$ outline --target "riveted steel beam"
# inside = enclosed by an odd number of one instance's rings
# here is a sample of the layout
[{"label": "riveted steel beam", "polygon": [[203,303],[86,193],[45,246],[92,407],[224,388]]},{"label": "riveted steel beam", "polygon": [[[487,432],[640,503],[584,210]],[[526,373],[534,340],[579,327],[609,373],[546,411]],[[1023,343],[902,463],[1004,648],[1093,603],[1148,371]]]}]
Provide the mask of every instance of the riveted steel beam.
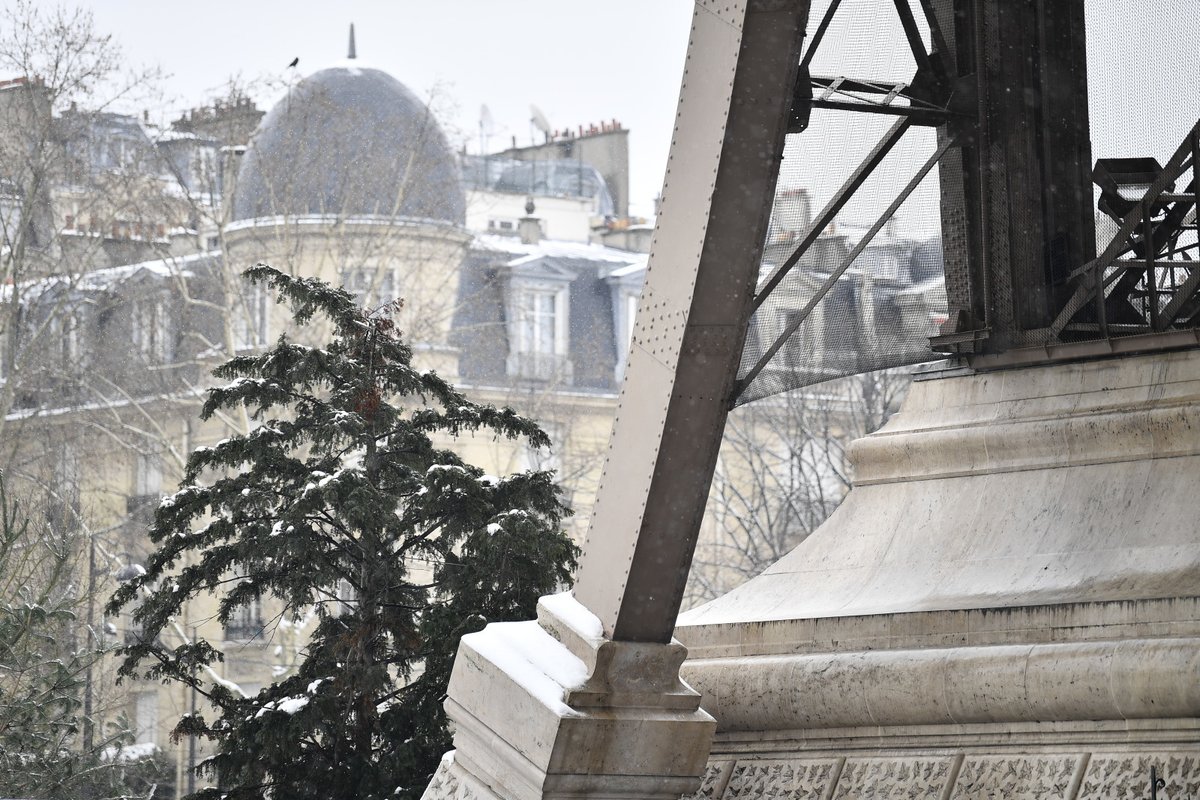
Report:
[{"label": "riveted steel beam", "polygon": [[601,619],[606,636],[616,640],[668,643],[672,634],[703,513],[746,332],[779,167],[808,14],[808,0],[700,0],[696,4],[667,173],[624,383],[574,596]]}]

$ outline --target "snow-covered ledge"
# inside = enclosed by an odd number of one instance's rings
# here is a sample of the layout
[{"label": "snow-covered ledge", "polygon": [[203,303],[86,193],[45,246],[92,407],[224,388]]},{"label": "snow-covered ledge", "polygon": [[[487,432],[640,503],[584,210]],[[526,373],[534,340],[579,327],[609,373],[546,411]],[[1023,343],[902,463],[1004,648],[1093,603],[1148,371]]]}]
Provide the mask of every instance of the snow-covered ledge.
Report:
[{"label": "snow-covered ledge", "polygon": [[677,677],[687,651],[682,645],[615,642],[604,639],[600,621],[568,593],[543,597],[538,604],[538,621],[493,624],[462,639],[449,686],[446,710],[455,726],[455,751],[444,759],[422,800],[541,800],[545,798],[675,798],[697,790],[716,722],[699,707],[700,696]]}]

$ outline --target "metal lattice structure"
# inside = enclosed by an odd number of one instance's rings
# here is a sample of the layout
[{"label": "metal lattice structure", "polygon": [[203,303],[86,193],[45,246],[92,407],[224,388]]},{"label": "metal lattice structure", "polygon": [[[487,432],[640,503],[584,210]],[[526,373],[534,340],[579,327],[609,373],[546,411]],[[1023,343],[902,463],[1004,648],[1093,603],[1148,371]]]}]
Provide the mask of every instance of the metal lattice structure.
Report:
[{"label": "metal lattice structure", "polygon": [[[1101,159],[1093,171],[1088,68],[1117,60],[1110,41],[1101,55],[1089,54],[1086,37],[1120,23],[1120,2],[1101,12],[1079,0],[1022,4],[935,0],[898,0],[858,3],[830,0],[813,20],[795,86],[788,141],[829,134],[831,128],[808,124],[815,114],[836,112],[844,119],[892,118],[895,122],[845,176],[820,212],[791,226],[799,230],[792,250],[765,259],[732,403],[737,404],[844,375],[957,355],[980,367],[1049,357],[1045,348],[1195,327],[1193,262],[1196,258],[1193,146],[1186,142],[1164,168],[1152,159]],[[881,39],[890,27],[901,33],[914,72],[908,81],[866,74],[857,49],[829,39],[840,22],[840,32],[867,27]],[[881,263],[888,228],[915,191],[936,184],[940,205],[939,236],[920,252],[893,244]],[[830,231],[846,208],[866,195],[877,214],[859,237],[831,247]],[[1125,110],[1136,118],[1164,112],[1145,91],[1123,98]],[[1132,86],[1163,82],[1146,60],[1122,70]],[[810,180],[839,163],[839,142],[827,141],[832,157],[804,174]],[[1177,344],[1190,339],[1177,333],[1152,345],[1145,339],[1111,345],[1112,349]],[[894,161],[908,161],[905,176],[869,184]],[[1194,81],[1181,80],[1177,91],[1183,108],[1197,95]],[[1105,184],[1098,237],[1092,179]],[[924,132],[927,142],[902,155],[902,143]],[[1141,196],[1161,174],[1162,188],[1154,199]],[[1122,93],[1109,82],[1100,87],[1105,96]],[[1104,282],[1104,302],[1097,300],[1097,273]],[[812,74],[817,61],[837,74]],[[931,261],[945,283],[929,281]],[[786,203],[776,200],[775,217],[787,215]],[[1199,33],[1185,21],[1181,37]]]},{"label": "metal lattice structure", "polygon": [[[1197,243],[1197,210],[1200,206],[1200,181],[1196,180],[1200,155],[1200,123],[1195,125],[1165,167],[1152,158],[1099,159],[1092,175],[1101,190],[1099,209],[1118,226],[1115,236],[1099,256],[1072,271],[1066,284],[1075,289],[1047,331],[1047,340],[1081,340],[1193,330],[1200,324],[1200,250]],[[1189,341],[1186,336],[1163,341]]]}]

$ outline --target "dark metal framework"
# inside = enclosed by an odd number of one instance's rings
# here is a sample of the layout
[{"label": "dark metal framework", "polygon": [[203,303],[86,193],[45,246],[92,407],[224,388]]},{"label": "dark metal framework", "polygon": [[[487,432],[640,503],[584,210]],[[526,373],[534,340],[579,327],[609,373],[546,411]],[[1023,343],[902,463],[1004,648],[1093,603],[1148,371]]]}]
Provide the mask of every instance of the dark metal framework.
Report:
[{"label": "dark metal framework", "polygon": [[[1048,329],[1048,338],[1055,340],[1083,339],[1164,332],[1172,329],[1196,327],[1200,320],[1200,244],[1197,240],[1196,208],[1200,208],[1200,183],[1197,179],[1200,156],[1200,123],[1196,124],[1164,168],[1153,159],[1111,159],[1098,161],[1092,176],[1102,188],[1100,208],[1120,226],[1116,235],[1100,256],[1072,271],[1067,283],[1075,289]],[[1190,170],[1192,176],[1181,191],[1174,191]]]},{"label": "dark metal framework", "polygon": [[792,318],[784,330],[737,382],[730,400],[733,404],[809,317],[811,313],[937,163],[955,143],[960,125],[968,118],[961,99],[969,94],[962,81],[954,80],[943,56],[949,48],[932,0],[920,0],[921,9],[930,28],[933,47],[928,51],[921,37],[916,17],[908,0],[893,0],[902,28],[917,65],[916,76],[908,83],[844,76],[812,76],[809,68],[842,2],[833,0],[818,24],[800,62],[787,132],[802,133],[808,126],[813,108],[890,115],[898,118],[820,212],[795,250],[768,278],[755,294],[752,307],[756,312],[807,253],[818,237],[913,126],[935,127],[945,131],[933,156],[918,170],[874,224],[804,306]]},{"label": "dark metal framework", "polygon": [[[1165,167],[1150,159],[1101,161],[1092,172],[1082,0],[1033,0],[1021,4],[990,0],[892,0],[918,69],[909,84],[847,76],[811,76],[809,66],[842,3],[833,0],[818,24],[800,63],[788,133],[804,132],[813,108],[897,116],[896,122],[832,197],[790,257],[762,284],[752,303],[756,311],[807,253],[821,233],[913,125],[937,128],[937,151],[778,336],[737,380],[730,402],[734,405],[936,162],[941,164],[942,226],[949,318],[941,333],[930,340],[931,350],[961,355],[984,366],[1008,350],[1157,332],[1200,325],[1200,265],[1196,265],[1196,128]],[[1091,180],[1105,187],[1100,208],[1118,223],[1118,235],[1097,259]],[[923,13],[932,47],[925,49],[913,7]],[[1192,178],[1181,191],[1175,190],[1190,169]]]}]

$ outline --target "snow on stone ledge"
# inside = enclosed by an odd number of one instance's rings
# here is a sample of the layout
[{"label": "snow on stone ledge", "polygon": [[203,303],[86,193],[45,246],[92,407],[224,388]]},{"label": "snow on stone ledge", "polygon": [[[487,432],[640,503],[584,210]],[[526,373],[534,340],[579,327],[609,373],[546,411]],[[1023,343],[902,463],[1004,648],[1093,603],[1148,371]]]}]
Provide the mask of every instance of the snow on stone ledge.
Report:
[{"label": "snow on stone ledge", "polygon": [[542,596],[539,600],[539,604],[568,626],[578,635],[593,645],[598,645],[603,639],[603,627],[601,621],[585,606],[574,598],[570,590],[558,594]]},{"label": "snow on stone ledge", "polygon": [[564,701],[566,691],[583,685],[588,676],[584,663],[534,621],[491,623],[482,631],[464,636],[462,642],[501,670],[539,702],[561,716],[579,716]]}]

